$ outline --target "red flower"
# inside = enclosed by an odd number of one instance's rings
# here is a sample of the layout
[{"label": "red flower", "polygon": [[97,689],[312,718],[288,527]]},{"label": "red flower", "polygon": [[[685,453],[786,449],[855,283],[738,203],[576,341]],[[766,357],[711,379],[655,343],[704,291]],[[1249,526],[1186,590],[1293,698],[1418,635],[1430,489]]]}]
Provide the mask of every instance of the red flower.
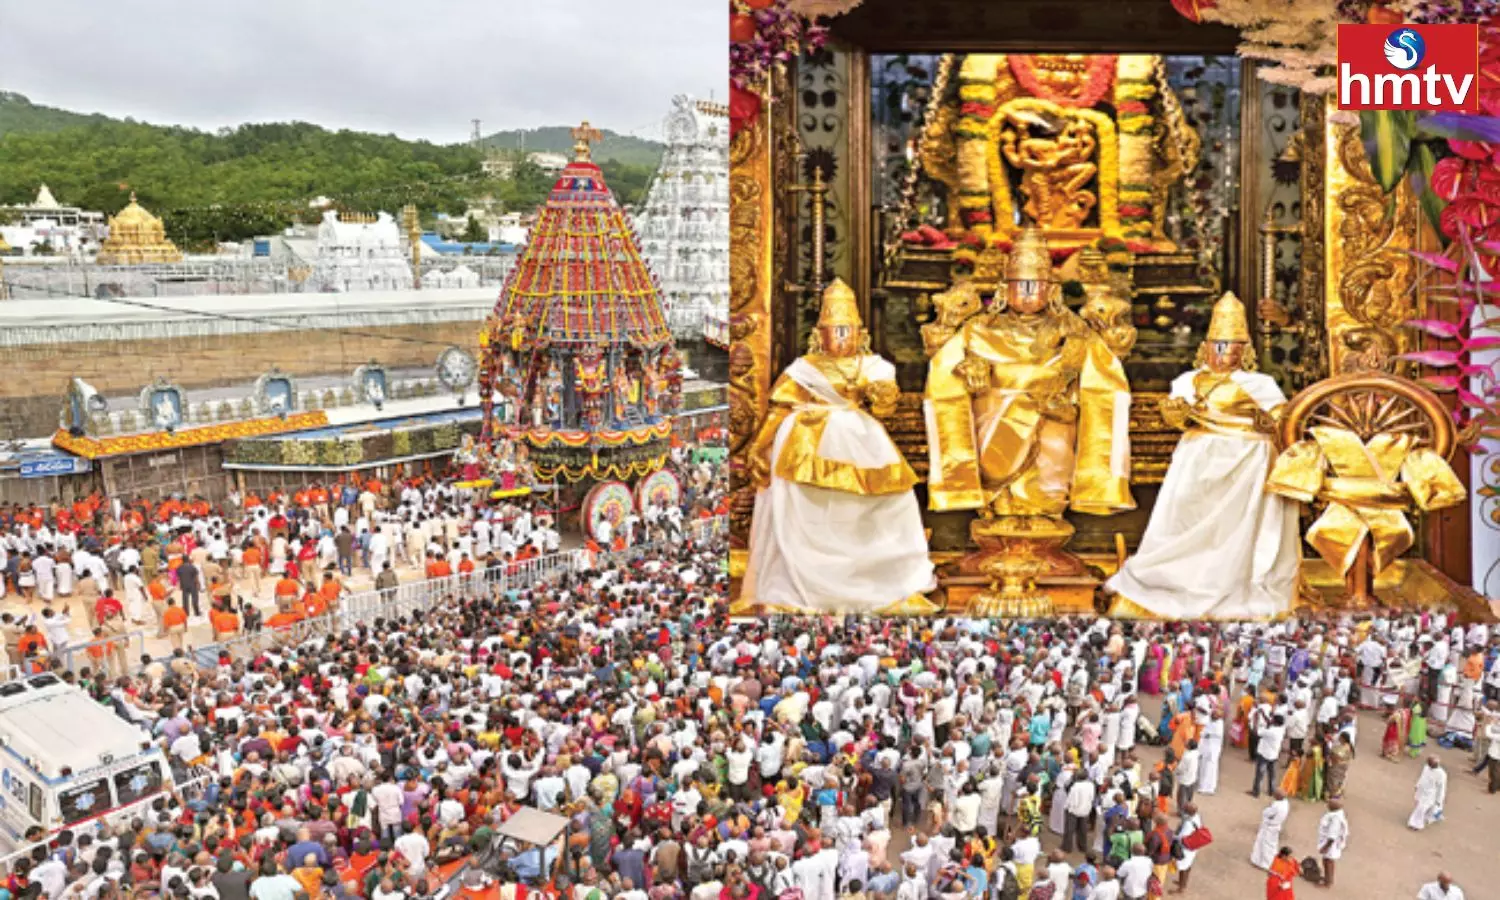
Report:
[{"label": "red flower", "polygon": [[1173,8],[1182,15],[1194,23],[1202,22],[1201,14],[1203,10],[1215,8],[1216,4],[1215,0],[1171,0]]},{"label": "red flower", "polygon": [[1500,205],[1475,196],[1468,196],[1456,200],[1444,211],[1453,210],[1458,221],[1477,229],[1485,229],[1500,220]]},{"label": "red flower", "polygon": [[1488,144],[1480,142],[1457,140],[1449,140],[1449,147],[1460,156],[1472,160],[1487,160],[1495,149]]},{"label": "red flower", "polygon": [[1446,201],[1450,202],[1472,190],[1476,180],[1474,164],[1459,157],[1446,157],[1435,164],[1431,178],[1431,185],[1435,192]]},{"label": "red flower", "polygon": [[753,92],[731,85],[730,90],[729,104],[731,140],[743,128],[753,124],[758,117],[762,103],[760,97]]}]

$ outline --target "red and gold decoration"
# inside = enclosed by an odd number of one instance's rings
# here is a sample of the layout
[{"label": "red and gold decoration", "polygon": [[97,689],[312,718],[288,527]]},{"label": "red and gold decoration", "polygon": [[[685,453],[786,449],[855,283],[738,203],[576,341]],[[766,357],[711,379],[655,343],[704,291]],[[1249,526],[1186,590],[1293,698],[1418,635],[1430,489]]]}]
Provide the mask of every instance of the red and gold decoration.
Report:
[{"label": "red and gold decoration", "polygon": [[[973,261],[985,246],[1006,249],[1022,224],[1038,224],[1059,256],[1100,240],[1121,241],[1133,252],[1170,253],[1177,249],[1164,230],[1170,188],[1197,165],[1201,141],[1167,83],[1161,57],[1142,54],[972,54],[945,60],[943,71],[957,68],[957,87],[951,93],[942,79],[927,110],[917,152],[923,172],[947,189],[946,237],[967,246],[955,255]],[[914,198],[906,192],[902,204],[909,206]]]},{"label": "red and gold decoration", "polygon": [[609,521],[612,532],[617,532],[626,518],[634,511],[634,499],[630,488],[620,480],[601,482],[590,489],[584,500],[582,510],[582,519],[588,536],[599,537],[599,523]]},{"label": "red and gold decoration", "polygon": [[636,497],[638,508],[644,510],[651,504],[663,509],[677,505],[682,493],[680,482],[675,474],[666,470],[660,470],[640,480],[636,486]]},{"label": "red and gold decoration", "polygon": [[108,437],[74,436],[66,430],[59,430],[52,439],[53,446],[78,456],[94,459],[147,452],[164,451],[224,442],[237,439],[265,436],[328,426],[326,412],[319,410],[293,414],[284,418],[272,417],[164,431]]},{"label": "red and gold decoration", "polygon": [[529,446],[531,466],[539,478],[572,481],[643,477],[661,466],[671,433],[671,418],[680,402],[681,367],[663,311],[658,284],[641,257],[635,232],[591,158],[590,144],[601,136],[586,123],[573,131],[576,158],[559,174],[524,252],[502,289],[501,297],[480,338],[482,354],[480,390],[485,422],[480,442],[487,447],[505,439]]}]

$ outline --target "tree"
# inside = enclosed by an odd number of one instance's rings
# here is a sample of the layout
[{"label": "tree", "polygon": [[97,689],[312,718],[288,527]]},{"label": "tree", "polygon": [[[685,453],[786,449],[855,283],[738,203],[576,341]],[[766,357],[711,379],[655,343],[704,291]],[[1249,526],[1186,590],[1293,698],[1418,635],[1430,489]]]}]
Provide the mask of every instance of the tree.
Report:
[{"label": "tree", "polygon": [[478,221],[472,214],[468,218],[466,227],[462,233],[461,238],[464,242],[473,243],[482,243],[488,241],[488,232]]}]

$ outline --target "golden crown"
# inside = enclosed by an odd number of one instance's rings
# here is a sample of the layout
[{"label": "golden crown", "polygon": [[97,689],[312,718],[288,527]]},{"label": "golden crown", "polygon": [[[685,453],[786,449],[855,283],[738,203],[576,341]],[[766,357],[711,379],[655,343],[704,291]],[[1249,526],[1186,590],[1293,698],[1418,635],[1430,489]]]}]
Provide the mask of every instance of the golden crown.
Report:
[{"label": "golden crown", "polygon": [[818,327],[848,326],[857,329],[862,327],[862,321],[855,292],[841,279],[836,279],[823,291],[820,315],[817,323]]},{"label": "golden crown", "polygon": [[1015,237],[1006,263],[1006,281],[1053,281],[1054,277],[1050,251],[1042,231],[1038,226],[1032,224],[1024,227]]},{"label": "golden crown", "polygon": [[1214,304],[1206,338],[1210,342],[1219,341],[1240,342],[1249,343],[1251,339],[1248,327],[1247,315],[1244,305],[1233,292],[1227,292]]}]

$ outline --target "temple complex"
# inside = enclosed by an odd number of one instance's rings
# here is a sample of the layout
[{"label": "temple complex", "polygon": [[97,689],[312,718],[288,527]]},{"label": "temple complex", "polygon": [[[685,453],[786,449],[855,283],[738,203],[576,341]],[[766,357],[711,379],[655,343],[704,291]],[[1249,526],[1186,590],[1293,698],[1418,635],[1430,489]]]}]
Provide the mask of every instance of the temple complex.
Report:
[{"label": "temple complex", "polygon": [[679,95],[664,122],[663,132],[667,147],[638,221],[643,256],[658,278],[670,328],[679,338],[702,339],[706,318],[713,310],[727,308],[729,259],[728,190],[728,108]]},{"label": "temple complex", "polygon": [[[1202,520],[1170,491],[1178,444],[1216,428],[1240,428],[1282,480],[1246,484],[1247,502],[1299,510],[1300,571],[1276,589],[1283,612],[1297,605],[1440,602],[1483,615],[1482,595],[1500,596],[1500,520],[1490,499],[1500,448],[1474,442],[1488,405],[1453,366],[1489,358],[1467,350],[1472,334],[1458,310],[1425,287],[1463,256],[1462,202],[1447,208],[1386,160],[1368,157],[1357,114],[1339,110],[1331,96],[1334,23],[1391,21],[1381,4],[1344,4],[1270,35],[1255,30],[1254,4],[1044,2],[792,1],[828,30],[796,47],[783,31],[763,37],[792,60],[758,65],[753,54],[733,57],[731,168],[731,410],[736,481],[734,572],[744,572],[768,484],[838,467],[822,457],[795,464],[767,456],[782,417],[809,401],[776,380],[815,370],[839,384],[826,292],[840,281],[852,288],[858,309],[835,327],[862,329],[875,356],[892,364],[900,396],[877,416],[912,472],[939,587],[933,596],[956,612],[1128,609],[1105,583],[1149,542],[1149,524]],[[1400,446],[1392,459],[1438,456],[1417,503],[1387,468],[1319,470],[1334,446]],[[1331,520],[1385,515],[1322,480],[1326,474],[1382,481],[1396,515],[1381,528],[1330,535]],[[842,489],[874,497],[908,482],[895,462],[845,476]],[[1412,135],[1442,175],[1462,165],[1464,145]],[[1195,395],[1230,376],[1246,392],[1216,413],[1225,396]]]},{"label": "temple complex", "polygon": [[319,290],[337,292],[410,289],[413,285],[412,267],[399,224],[389,213],[381,212],[373,216],[325,210],[317,232],[311,279]]},{"label": "temple complex", "polygon": [[108,220],[108,236],[103,242],[94,261],[101,265],[133,265],[145,263],[169,263],[182,261],[183,254],[166,236],[162,221],[139,205],[132,191],[128,205]]}]

